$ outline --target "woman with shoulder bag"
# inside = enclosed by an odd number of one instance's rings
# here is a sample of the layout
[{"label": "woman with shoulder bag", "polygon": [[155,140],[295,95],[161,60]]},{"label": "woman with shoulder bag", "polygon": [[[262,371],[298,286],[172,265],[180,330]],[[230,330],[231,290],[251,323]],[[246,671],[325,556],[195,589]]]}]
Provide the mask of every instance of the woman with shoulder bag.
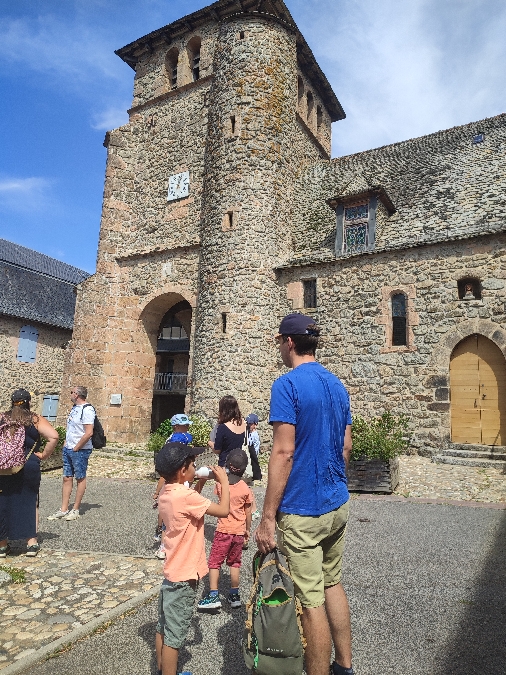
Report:
[{"label": "woman with shoulder bag", "polygon": [[[8,540],[26,539],[27,543],[26,556],[35,557],[40,549],[37,539],[37,511],[41,476],[40,461],[50,457],[59,440],[57,432],[45,418],[30,411],[30,394],[27,390],[18,389],[11,396],[12,405],[10,410],[0,414],[0,425],[9,424],[15,429],[24,427],[24,453],[26,460],[22,469],[9,475],[0,475],[0,558],[5,558],[10,550]],[[47,441],[43,452],[39,451],[42,437]]]}]

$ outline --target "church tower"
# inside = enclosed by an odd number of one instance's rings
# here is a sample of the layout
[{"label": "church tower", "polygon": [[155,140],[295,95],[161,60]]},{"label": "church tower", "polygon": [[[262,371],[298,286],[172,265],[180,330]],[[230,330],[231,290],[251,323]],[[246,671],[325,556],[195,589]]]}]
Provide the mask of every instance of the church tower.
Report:
[{"label": "church tower", "polygon": [[340,104],[282,0],[221,0],[117,50],[117,54],[135,70],[134,98],[128,124],[106,135],[108,154],[104,200],[96,274],[83,284],[78,295],[74,335],[68,357],[63,386],[86,384],[111,441],[139,442],[163,419],[184,409],[215,417],[219,398],[226,393],[237,396],[244,415],[253,410],[266,417],[271,383],[281,372],[273,339],[281,316],[291,308],[275,271],[293,252],[292,209],[296,179],[306,165],[330,159],[331,122],[345,117]]}]

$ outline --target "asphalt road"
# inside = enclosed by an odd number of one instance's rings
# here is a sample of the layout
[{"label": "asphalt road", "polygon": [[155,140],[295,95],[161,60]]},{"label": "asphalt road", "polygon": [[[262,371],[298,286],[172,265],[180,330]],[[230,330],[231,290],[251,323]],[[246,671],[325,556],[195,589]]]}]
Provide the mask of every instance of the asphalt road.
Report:
[{"label": "asphalt road", "polygon": [[[353,630],[354,665],[357,675],[503,675],[506,650],[506,511],[489,509],[380,501],[352,501],[343,578],[350,602]],[[95,550],[147,555],[152,553],[152,533],[155,517],[149,503],[154,484],[90,478],[83,518],[71,523],[41,520],[42,539],[47,547],[62,549]],[[62,675],[77,671],[82,675],[107,675],[112,674],[145,675],[157,673],[153,652],[156,606],[154,600],[100,634],[85,639],[64,655],[31,669],[32,675]],[[239,647],[245,610],[231,610],[225,605],[221,613],[214,615],[195,614],[187,645],[181,652],[180,668],[192,671],[194,675],[246,675]],[[59,507],[59,480],[44,477],[41,494],[41,515],[45,516]],[[251,579],[249,565],[253,551],[246,553],[241,582],[242,597],[246,596]],[[213,532],[213,518],[205,525],[208,548]],[[228,578],[222,574],[221,589],[226,592]],[[263,490],[257,489],[257,499],[261,507]],[[203,581],[202,592],[208,588]]]}]

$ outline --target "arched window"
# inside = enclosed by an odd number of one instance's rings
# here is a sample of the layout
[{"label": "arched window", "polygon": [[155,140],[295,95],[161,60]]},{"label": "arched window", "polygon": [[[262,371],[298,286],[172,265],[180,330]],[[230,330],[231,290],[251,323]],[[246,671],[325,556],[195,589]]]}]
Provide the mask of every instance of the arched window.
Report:
[{"label": "arched window", "polygon": [[312,116],[314,108],[314,98],[312,93],[308,91],[307,96],[307,121],[311,121]]},{"label": "arched window", "polygon": [[302,103],[304,95],[304,84],[303,80],[299,75],[298,80],[298,100],[299,108],[302,104]]},{"label": "arched window", "polygon": [[407,300],[404,293],[397,293],[392,296],[391,302],[392,306],[392,346],[407,346],[407,334],[406,309]]},{"label": "arched window", "polygon": [[200,36],[195,36],[189,41],[187,49],[188,49],[188,55],[190,67],[192,75],[192,80],[197,82],[200,78],[200,62],[201,40]]},{"label": "arched window", "polygon": [[178,62],[179,56],[179,50],[174,47],[167,53],[166,60],[166,70],[169,82],[170,89],[177,89]]},{"label": "arched window", "polygon": [[39,334],[37,329],[28,325],[26,325],[21,328],[18,346],[17,357],[17,361],[28,363],[34,363],[36,359],[36,355],[37,343]]},{"label": "arched window", "polygon": [[458,296],[460,300],[481,300],[482,295],[481,292],[481,283],[479,279],[470,277],[465,278],[461,279],[457,281],[458,289]]}]

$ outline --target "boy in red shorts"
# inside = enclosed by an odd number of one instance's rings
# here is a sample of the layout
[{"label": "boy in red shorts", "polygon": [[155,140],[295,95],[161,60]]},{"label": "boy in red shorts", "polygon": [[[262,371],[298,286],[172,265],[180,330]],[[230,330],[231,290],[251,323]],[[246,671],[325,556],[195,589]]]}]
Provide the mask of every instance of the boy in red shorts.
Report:
[{"label": "boy in red shorts", "polygon": [[[224,518],[219,518],[208,562],[210,591],[198,604],[198,610],[210,610],[222,608],[218,590],[218,585],[220,569],[225,559],[230,569],[230,588],[228,600],[232,608],[241,607],[241,601],[239,593],[239,581],[243,544],[248,541],[251,527],[253,495],[251,490],[241,478],[248,464],[246,453],[239,447],[231,451],[228,456],[226,466],[229,472],[228,477],[230,489],[230,514]],[[221,498],[221,484],[216,484],[215,493]]]}]

